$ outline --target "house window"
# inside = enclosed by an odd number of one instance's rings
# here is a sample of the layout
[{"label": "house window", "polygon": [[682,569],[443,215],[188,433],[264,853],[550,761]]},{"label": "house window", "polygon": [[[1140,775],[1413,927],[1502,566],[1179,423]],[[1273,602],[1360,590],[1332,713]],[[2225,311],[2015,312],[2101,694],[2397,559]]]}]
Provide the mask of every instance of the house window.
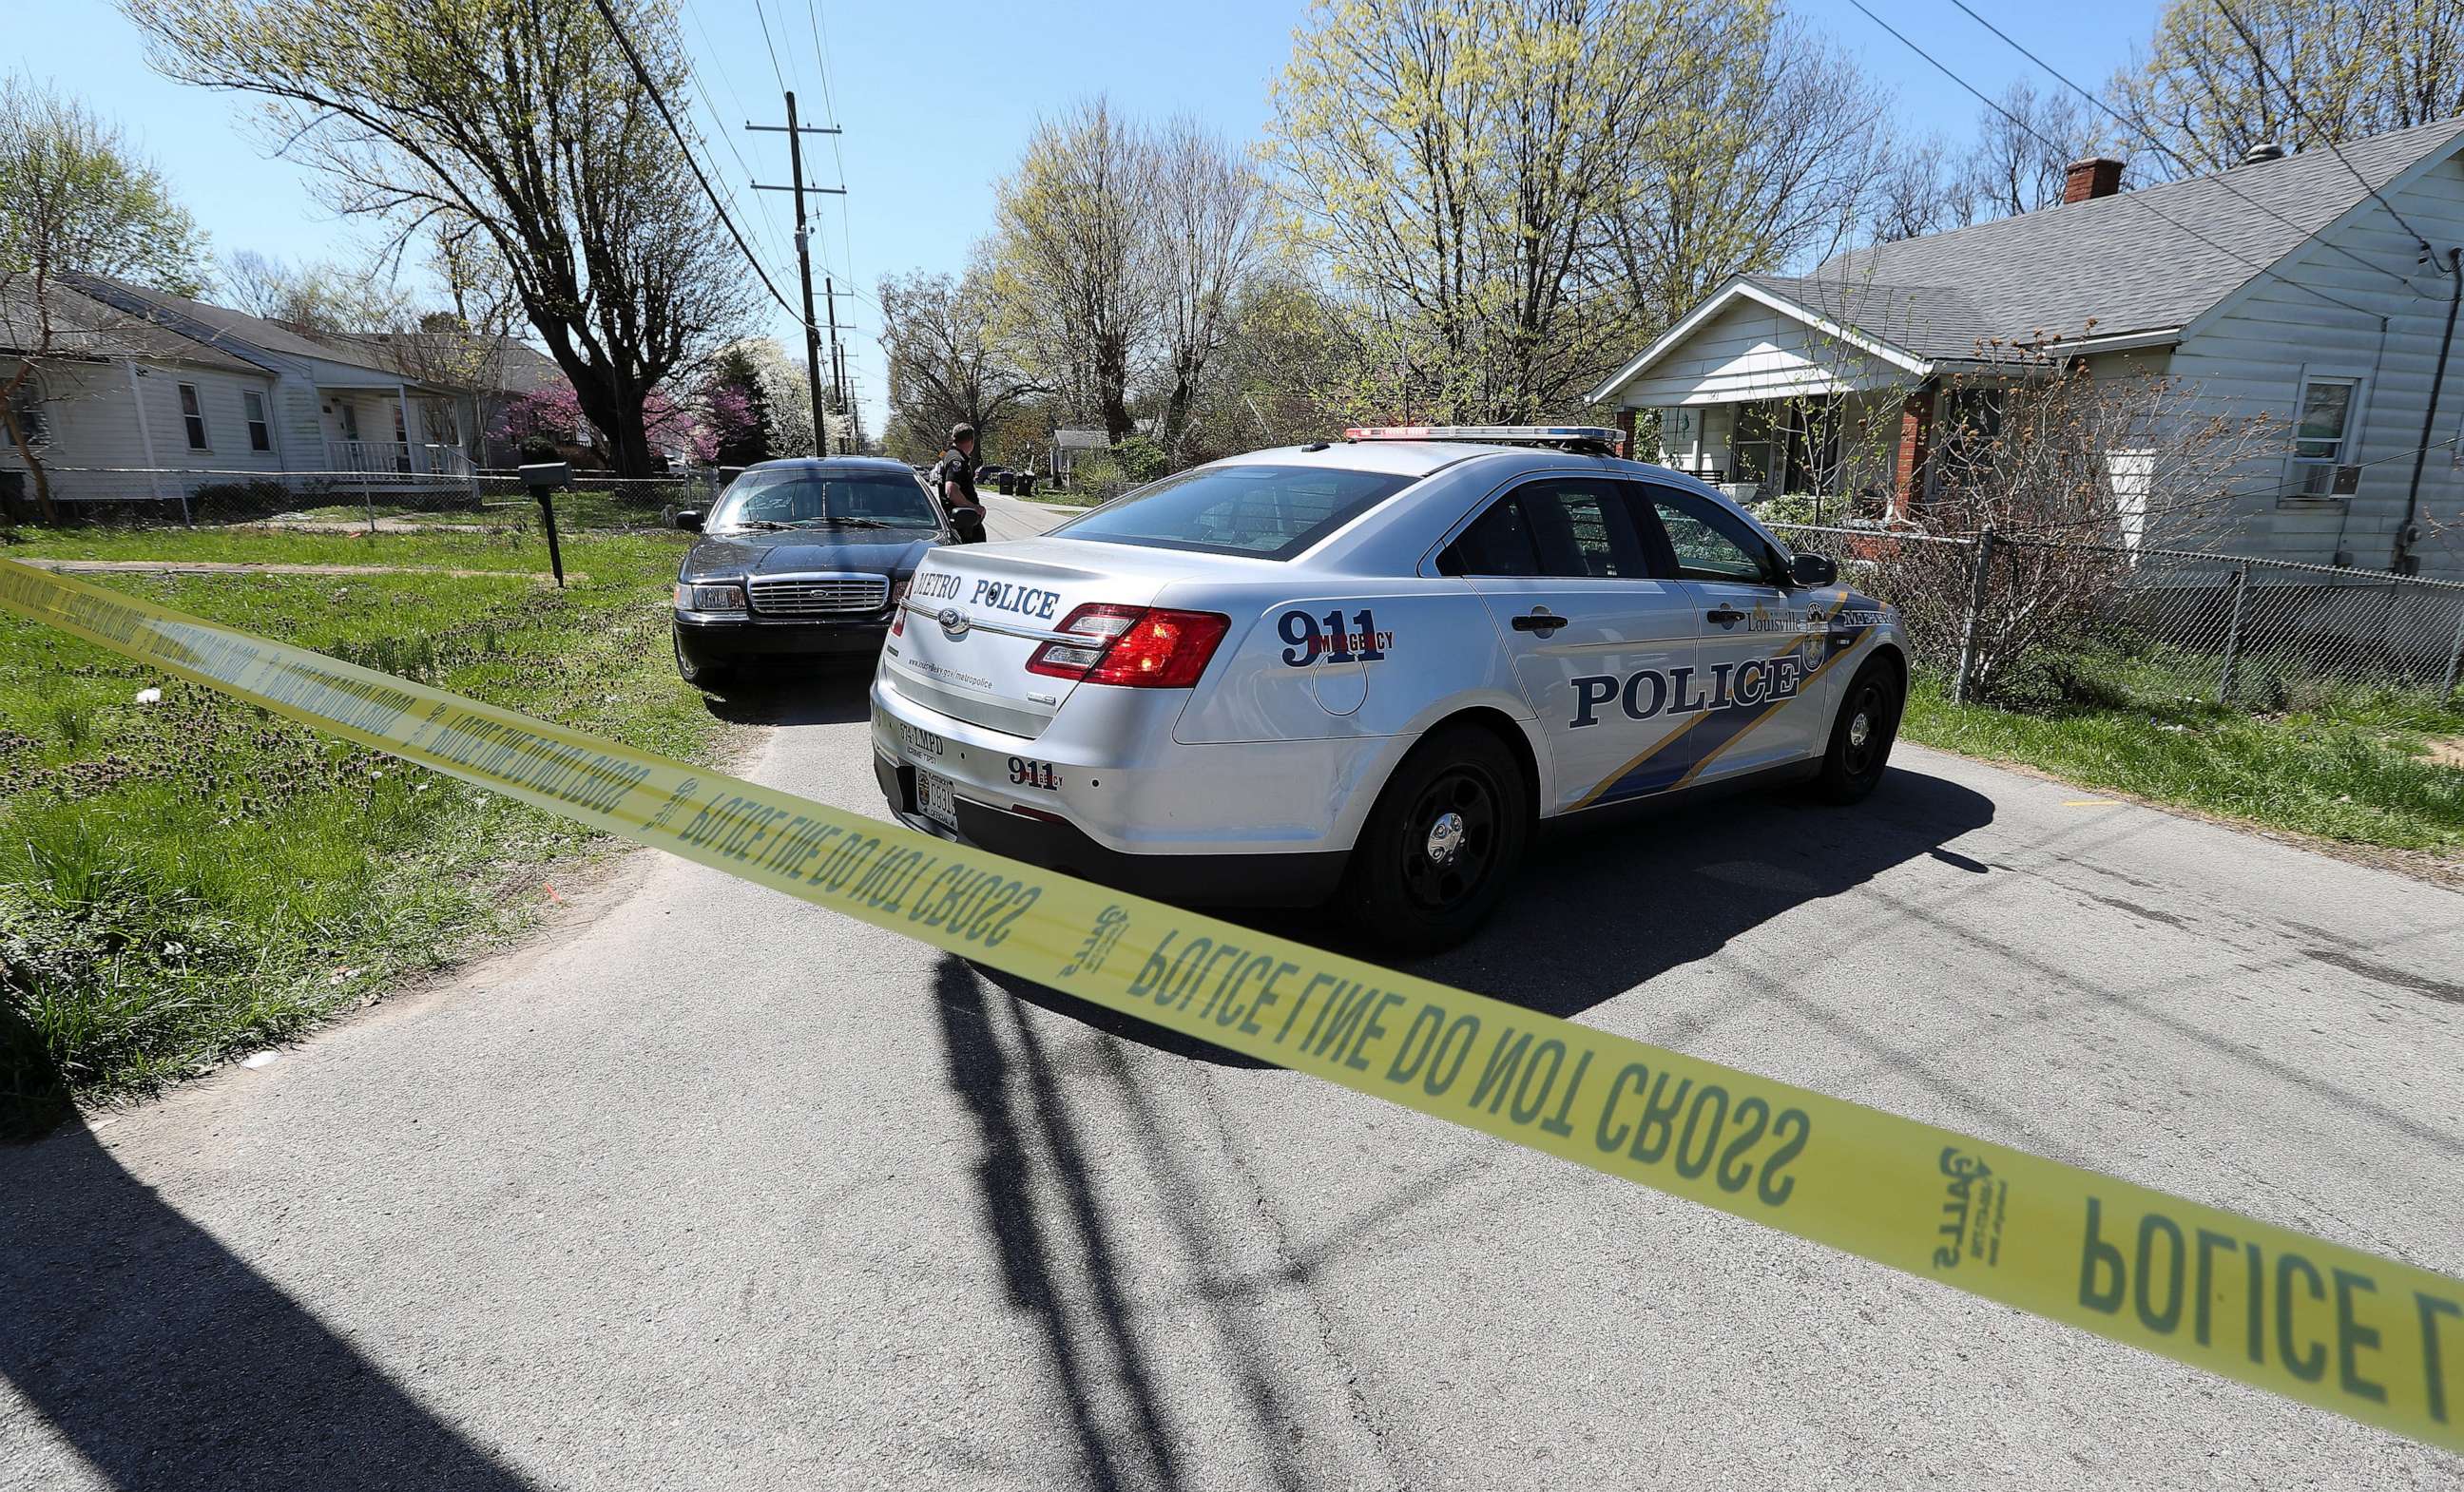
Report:
[{"label": "house window", "polygon": [[253,451],[266,452],[271,450],[271,436],[265,398],[261,392],[247,389],[243,394],[250,448]]},{"label": "house window", "polygon": [[188,448],[193,450],[206,450],[209,449],[197,385],[182,382],[177,387]]},{"label": "house window", "polygon": [[2359,402],[2360,379],[2304,375],[2296,406],[2292,477],[2299,496],[2328,495],[2335,491],[2337,468],[2351,465],[2352,422]]},{"label": "house window", "polygon": [[29,378],[10,394],[9,408],[15,428],[29,447],[49,443],[50,435],[46,407],[39,389],[33,378]]}]

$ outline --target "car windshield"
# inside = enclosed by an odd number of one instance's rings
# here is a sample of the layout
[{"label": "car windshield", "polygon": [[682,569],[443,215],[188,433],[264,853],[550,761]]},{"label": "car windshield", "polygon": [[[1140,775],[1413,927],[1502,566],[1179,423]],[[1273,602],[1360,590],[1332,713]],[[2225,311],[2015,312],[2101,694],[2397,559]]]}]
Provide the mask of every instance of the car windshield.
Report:
[{"label": "car windshield", "polygon": [[759,530],[831,526],[930,529],[937,526],[937,517],[922,487],[911,476],[892,472],[781,470],[745,472],[725,491],[705,528],[710,529]]},{"label": "car windshield", "polygon": [[1136,545],[1283,560],[1295,556],[1415,480],[1399,474],[1326,468],[1241,464],[1198,469],[1133,493],[1052,531],[1057,536]]}]

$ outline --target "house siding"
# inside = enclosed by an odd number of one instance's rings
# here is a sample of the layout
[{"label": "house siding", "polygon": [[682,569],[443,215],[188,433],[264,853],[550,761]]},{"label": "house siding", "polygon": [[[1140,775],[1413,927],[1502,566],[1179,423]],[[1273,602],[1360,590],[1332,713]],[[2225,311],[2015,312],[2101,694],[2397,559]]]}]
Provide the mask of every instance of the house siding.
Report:
[{"label": "house siding", "polygon": [[[158,362],[140,362],[134,390],[126,362],[49,365],[41,374],[51,441],[40,452],[55,495],[66,501],[155,496],[158,484],[135,472],[150,467],[180,469],[191,474],[165,482],[159,490],[165,495],[217,479],[205,472],[270,472],[282,471],[281,450],[258,452],[249,449],[243,391],[253,389],[266,396],[271,411],[275,391],[273,377]],[[209,450],[193,450],[187,442],[178,388],[182,383],[195,384],[207,428]],[[11,444],[0,440],[0,471],[22,471],[24,465]],[[136,416],[139,397],[143,399],[144,423]],[[0,363],[0,370],[14,372],[15,363]]]},{"label": "house siding", "polygon": [[[2254,494],[2234,505],[2227,532],[2205,537],[2215,547],[2299,561],[2386,568],[2394,557],[2446,319],[2451,286],[2447,276],[2418,263],[2419,244],[2382,205],[2368,209],[2250,288],[2244,297],[2174,349],[2170,371],[2194,385],[2202,411],[2239,417],[2264,415],[2290,428],[2304,371],[2363,377],[2362,406],[2345,461],[2363,469],[2350,499],[2278,495],[2298,483],[2287,459],[2252,462],[2234,480]],[[2421,542],[2414,547],[2424,576],[2464,581],[2464,538],[2439,535],[2464,516],[2463,445],[2430,451],[2420,486]],[[2464,162],[2451,158],[2388,197],[2397,212],[2442,249],[2464,242]],[[2452,359],[2431,440],[2455,441],[2464,415],[2464,358]],[[2309,293],[2315,290],[2368,314],[2340,308]],[[2339,249],[2387,272],[2376,274]]]},{"label": "house siding", "polygon": [[1621,404],[1643,407],[1711,405],[1825,392],[1841,387],[1866,387],[1905,377],[1904,372],[1746,296],[1699,325],[1646,376],[1622,388],[1617,397]]}]

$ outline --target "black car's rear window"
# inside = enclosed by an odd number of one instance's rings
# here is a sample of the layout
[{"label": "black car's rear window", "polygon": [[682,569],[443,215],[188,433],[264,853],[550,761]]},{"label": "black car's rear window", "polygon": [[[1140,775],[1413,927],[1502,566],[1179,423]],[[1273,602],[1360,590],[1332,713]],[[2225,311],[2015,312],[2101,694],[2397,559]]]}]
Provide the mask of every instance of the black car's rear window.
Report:
[{"label": "black car's rear window", "polygon": [[1409,475],[1335,469],[1245,464],[1198,469],[1134,493],[1052,531],[1056,536],[1137,545],[1279,560],[1289,559],[1411,483]]}]

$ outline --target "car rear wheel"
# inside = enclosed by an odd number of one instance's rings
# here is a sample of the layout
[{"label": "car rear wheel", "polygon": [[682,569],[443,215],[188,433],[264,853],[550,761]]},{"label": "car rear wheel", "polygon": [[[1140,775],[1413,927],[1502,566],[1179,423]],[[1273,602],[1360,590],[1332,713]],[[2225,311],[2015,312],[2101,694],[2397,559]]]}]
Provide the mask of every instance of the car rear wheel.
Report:
[{"label": "car rear wheel", "polygon": [[1442,728],[1426,738],[1399,765],[1373,807],[1348,867],[1344,897],[1347,912],[1361,931],[1398,954],[1432,953],[1463,941],[1486,918],[1500,900],[1531,835],[1532,806],[1521,764],[1506,745],[1485,729],[1466,725]]},{"label": "car rear wheel", "polygon": [[1816,796],[1829,802],[1846,804],[1864,799],[1880,783],[1894,743],[1903,703],[1896,670],[1882,658],[1871,658],[1859,669],[1844,693],[1815,787]]},{"label": "car rear wheel", "polygon": [[688,684],[699,689],[714,689],[727,681],[728,671],[719,666],[696,662],[686,647],[680,634],[671,625],[671,642],[676,667],[681,679]]}]

